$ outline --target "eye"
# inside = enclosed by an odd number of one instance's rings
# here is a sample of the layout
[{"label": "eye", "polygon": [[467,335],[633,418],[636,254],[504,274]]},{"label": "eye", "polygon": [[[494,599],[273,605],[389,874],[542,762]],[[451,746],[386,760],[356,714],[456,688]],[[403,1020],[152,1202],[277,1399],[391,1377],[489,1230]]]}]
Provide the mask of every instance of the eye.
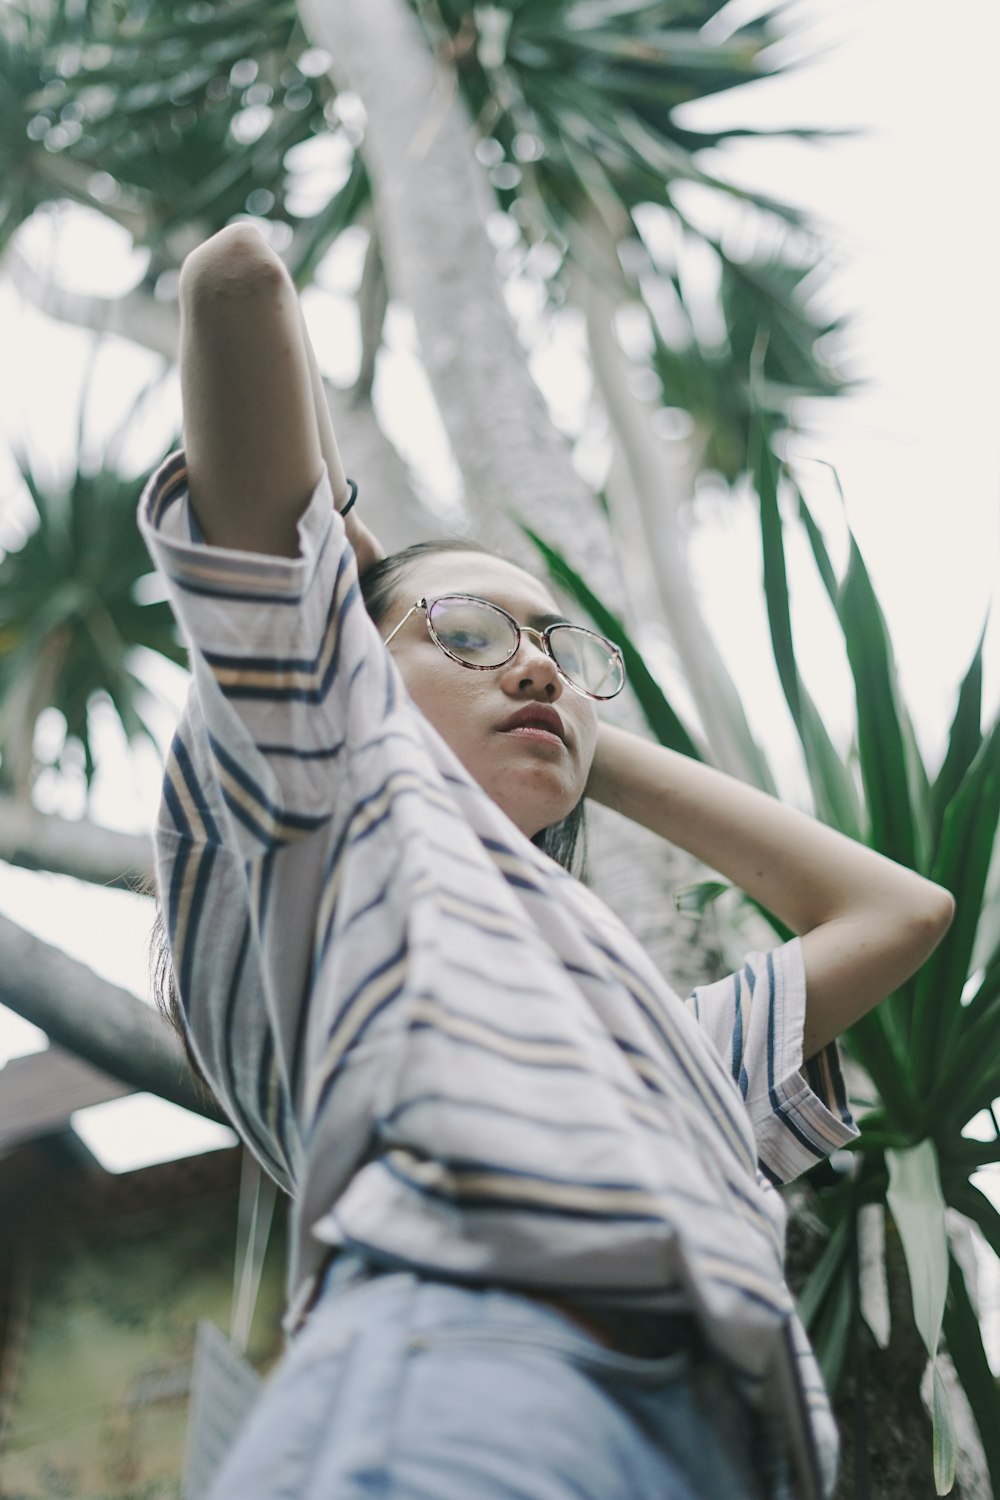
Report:
[{"label": "eye", "polygon": [[469,630],[453,628],[446,631],[445,638],[449,644],[460,650],[470,650],[483,649],[488,643],[488,638],[481,633],[477,634]]}]

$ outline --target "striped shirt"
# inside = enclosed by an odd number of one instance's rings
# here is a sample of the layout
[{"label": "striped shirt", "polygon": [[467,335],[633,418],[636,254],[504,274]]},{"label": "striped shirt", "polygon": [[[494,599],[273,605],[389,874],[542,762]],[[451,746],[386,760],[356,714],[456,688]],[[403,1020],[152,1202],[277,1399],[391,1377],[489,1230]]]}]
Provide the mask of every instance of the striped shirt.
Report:
[{"label": "striped shirt", "polygon": [[715,1353],[731,1365],[751,1401],[785,1421],[792,1444],[820,1461],[823,1490],[832,1486],[836,1436],[821,1380],[783,1278],[784,1205],[773,1184],[788,1181],[855,1136],[834,1045],[802,1066],[805,975],[800,940],[746,956],[739,971],[681,1000],[631,933],[595,894],[531,843],[473,779],[414,703],[361,600],[355,559],[324,475],[299,525],[300,555],[293,559],[214,548],[200,542],[180,451],[153,476],[140,502],[140,524],[190,646],[193,686],[169,756],[157,831],[157,867],[186,1033],[196,1058],[243,1140],[294,1200],[287,1328],[294,1328],[329,1246],[348,1245],[385,1264],[474,1284],[503,1284],[609,1309],[694,1311]]}]

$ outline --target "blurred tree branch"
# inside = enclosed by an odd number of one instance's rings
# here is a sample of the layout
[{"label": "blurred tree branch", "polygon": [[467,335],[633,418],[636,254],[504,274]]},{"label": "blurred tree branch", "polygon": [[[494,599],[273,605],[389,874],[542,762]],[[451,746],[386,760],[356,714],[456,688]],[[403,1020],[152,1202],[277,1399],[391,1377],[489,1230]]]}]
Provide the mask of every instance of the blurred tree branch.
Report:
[{"label": "blurred tree branch", "polygon": [[176,301],[159,301],[145,287],[140,286],[120,297],[105,297],[74,292],[48,276],[39,273],[14,242],[5,252],[2,265],[11,282],[24,297],[46,315],[58,321],[106,334],[114,334],[132,341],[174,362],[177,357],[179,322]]},{"label": "blurred tree branch", "polygon": [[85,820],[74,821],[43,813],[11,797],[0,797],[0,860],[26,869],[47,871],[111,888],[135,889],[137,885],[152,878],[153,870],[152,844],[148,836],[122,833]]},{"label": "blurred tree branch", "polygon": [[226,1123],[223,1115],[199,1092],[185,1060],[179,1041],[156,1011],[128,991],[107,982],[85,966],[0,915],[0,1002],[46,1032],[51,1040],[140,1091],[149,1092],[209,1118]]}]

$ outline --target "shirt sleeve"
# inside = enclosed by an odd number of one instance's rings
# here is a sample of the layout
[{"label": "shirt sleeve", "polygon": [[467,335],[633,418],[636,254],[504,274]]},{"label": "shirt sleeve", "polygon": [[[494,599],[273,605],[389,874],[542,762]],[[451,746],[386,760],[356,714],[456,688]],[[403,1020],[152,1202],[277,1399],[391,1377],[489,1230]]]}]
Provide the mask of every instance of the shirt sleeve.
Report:
[{"label": "shirt sleeve", "polygon": [[761,1170],[774,1182],[787,1183],[858,1136],[848,1104],[836,1041],[803,1064],[806,977],[801,942],[798,937],[772,950],[746,954],[740,970],[720,980],[694,989],[685,1002],[723,1059],[743,1097],[753,1128]]},{"label": "shirt sleeve", "polygon": [[[402,692],[401,682],[361,599],[356,563],[325,470],[298,525],[299,555],[288,558],[210,546],[202,540],[188,495],[186,458],[179,450],[154,473],[139,503],[139,525],[153,559],[167,582],[171,603],[190,650],[193,679],[191,717],[202,725],[227,822],[222,840],[251,859],[307,835],[331,816],[353,752],[377,734]],[[199,821],[196,793],[175,766],[174,784],[164,800],[190,822]]]}]

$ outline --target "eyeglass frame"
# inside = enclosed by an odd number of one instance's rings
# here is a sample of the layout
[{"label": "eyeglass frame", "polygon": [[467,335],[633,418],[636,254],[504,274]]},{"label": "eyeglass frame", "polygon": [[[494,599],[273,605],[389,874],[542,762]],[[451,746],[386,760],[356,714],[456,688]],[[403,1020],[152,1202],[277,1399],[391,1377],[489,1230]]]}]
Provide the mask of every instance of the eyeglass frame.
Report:
[{"label": "eyeglass frame", "polygon": [[[533,636],[540,642],[542,649],[552,662],[561,680],[574,691],[594,701],[607,702],[620,694],[626,684],[627,676],[623,654],[617,645],[599,633],[569,621],[557,621],[540,630],[519,623],[507,610],[491,601],[478,596],[450,592],[430,599],[424,596],[417,600],[385,640],[386,647],[415,611],[421,610],[432,640],[444,654],[465,668],[480,671],[495,671],[507,665],[518,654],[523,634]],[[505,617],[516,630],[516,640],[512,651],[502,662],[487,665],[469,662],[451,652],[439,638],[430,619],[430,607],[444,599],[462,599],[485,605]],[[605,696],[595,694],[575,683],[560,665],[552,651],[549,638],[552,631],[567,627],[583,631],[606,644],[619,664],[622,672],[622,682],[613,694]]]}]

